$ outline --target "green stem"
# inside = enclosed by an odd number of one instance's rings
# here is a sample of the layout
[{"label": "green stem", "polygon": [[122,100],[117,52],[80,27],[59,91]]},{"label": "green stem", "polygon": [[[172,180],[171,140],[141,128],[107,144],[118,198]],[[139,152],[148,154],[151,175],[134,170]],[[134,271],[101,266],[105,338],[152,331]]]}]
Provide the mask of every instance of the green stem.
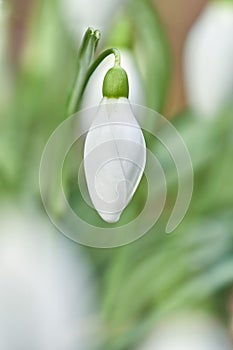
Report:
[{"label": "green stem", "polygon": [[76,76],[72,87],[70,97],[69,95],[66,117],[67,117],[73,114],[77,111],[77,106],[79,106],[82,94],[82,90],[83,82],[85,79],[86,73],[94,57],[95,52],[100,38],[100,33],[97,29],[95,32],[92,28],[88,28],[84,36],[81,47],[79,51],[77,70]]},{"label": "green stem", "polygon": [[[111,48],[102,52],[98,57],[91,65],[88,69],[82,85],[80,85],[76,83],[77,88],[78,86],[79,93],[74,93],[73,96],[71,108],[69,109],[69,113],[70,112],[68,116],[72,114],[76,111],[77,111],[79,107],[85,90],[89,80],[92,75],[96,69],[106,57],[112,54],[115,56],[115,66],[120,66],[121,62],[121,58],[119,50],[115,48]],[[79,78],[77,81],[78,81],[79,84]]]},{"label": "green stem", "polygon": [[91,76],[104,59],[111,54],[114,54],[115,58],[115,66],[120,66],[121,62],[121,59],[120,52],[118,49],[114,48],[110,48],[102,52],[98,57],[93,63],[88,70],[86,76],[85,80],[82,87],[82,95],[83,95],[89,80]]},{"label": "green stem", "polygon": [[86,30],[86,31],[83,38],[80,49],[79,50],[79,55],[81,56],[85,54],[85,52],[87,49],[90,39],[94,34],[94,29],[90,27]]}]

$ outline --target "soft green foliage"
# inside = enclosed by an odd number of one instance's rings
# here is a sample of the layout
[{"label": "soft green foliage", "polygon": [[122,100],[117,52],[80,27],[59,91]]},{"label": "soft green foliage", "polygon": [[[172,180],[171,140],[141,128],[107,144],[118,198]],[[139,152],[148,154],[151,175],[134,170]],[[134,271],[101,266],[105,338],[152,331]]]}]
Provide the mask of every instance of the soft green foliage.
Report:
[{"label": "soft green foliage", "polygon": [[[124,349],[133,348],[154,326],[159,320],[177,311],[195,309],[214,313],[219,311],[219,303],[218,296],[232,285],[233,275],[233,221],[232,210],[233,200],[231,174],[233,170],[232,162],[230,156],[233,152],[230,131],[226,134],[223,130],[232,130],[232,109],[230,105],[228,110],[222,113],[219,119],[208,124],[208,128],[203,130],[204,123],[198,120],[188,111],[174,121],[181,134],[187,143],[192,157],[195,173],[195,183],[194,194],[190,209],[183,222],[171,235],[165,235],[164,230],[173,200],[172,193],[176,187],[175,167],[168,164],[162,149],[158,148],[156,154],[162,164],[166,164],[169,173],[167,179],[169,181],[170,195],[167,200],[167,209],[158,224],[145,236],[133,244],[114,251],[114,257],[107,262],[107,272],[103,280],[103,288],[104,316],[107,320],[109,338],[108,349]],[[226,147],[231,142],[231,147]]]},{"label": "soft green foliage", "polygon": [[133,39],[133,47],[137,61],[145,83],[146,94],[147,98],[147,106],[161,113],[163,112],[163,108],[166,100],[168,87],[170,82],[171,64],[170,51],[164,31],[160,22],[159,18],[155,13],[152,7],[148,1],[140,0],[132,0],[129,12],[131,21],[134,28]]}]

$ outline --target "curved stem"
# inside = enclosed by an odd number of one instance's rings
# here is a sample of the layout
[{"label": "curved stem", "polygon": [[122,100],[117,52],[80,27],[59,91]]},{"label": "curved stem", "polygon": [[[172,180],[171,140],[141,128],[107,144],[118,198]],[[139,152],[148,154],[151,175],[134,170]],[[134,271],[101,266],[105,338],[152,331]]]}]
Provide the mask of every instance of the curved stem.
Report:
[{"label": "curved stem", "polygon": [[115,58],[115,66],[120,66],[121,62],[121,59],[120,52],[118,49],[114,48],[110,48],[102,52],[89,68],[86,74],[85,80],[84,80],[81,91],[79,99],[79,101],[77,101],[77,108],[83,95],[89,80],[91,76],[94,72],[96,69],[105,58],[111,54],[114,54]]},{"label": "curved stem", "polygon": [[90,77],[93,73],[95,70],[104,59],[111,54],[114,54],[115,58],[115,65],[120,65],[121,63],[121,59],[120,52],[118,49],[114,48],[110,48],[102,52],[98,57],[93,63],[90,67],[87,72],[86,79],[87,83]]}]

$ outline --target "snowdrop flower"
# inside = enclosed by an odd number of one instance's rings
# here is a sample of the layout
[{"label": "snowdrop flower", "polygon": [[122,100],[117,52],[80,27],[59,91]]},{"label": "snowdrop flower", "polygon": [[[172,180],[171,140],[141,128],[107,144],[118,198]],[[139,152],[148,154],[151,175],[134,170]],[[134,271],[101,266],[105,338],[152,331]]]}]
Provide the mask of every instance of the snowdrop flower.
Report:
[{"label": "snowdrop flower", "polygon": [[64,20],[67,25],[68,29],[77,43],[77,38],[81,39],[82,33],[87,27],[91,26],[95,28],[98,28],[101,32],[105,32],[112,23],[113,16],[117,14],[117,10],[121,11],[120,10],[125,1],[121,0],[104,0],[100,1],[96,0],[60,0],[61,10]]},{"label": "snowdrop flower", "polygon": [[[43,221],[37,212],[11,208],[0,212],[1,231],[0,240],[0,349],[9,350],[19,349],[28,350],[34,349],[39,350],[74,350],[78,349],[87,350],[95,348],[96,342],[96,332],[97,328],[93,317],[94,305],[93,285],[90,279],[90,270],[76,244],[74,251],[73,243],[65,238],[53,232],[52,226]],[[95,344],[90,340],[95,336]]]},{"label": "snowdrop flower", "polygon": [[129,91],[128,82],[128,78],[126,73],[117,62],[115,66],[108,71],[104,79],[103,88],[103,98],[98,108],[95,118],[92,123],[85,141],[84,156],[84,166],[88,190],[93,204],[98,213],[106,222],[113,223],[118,221],[121,214],[131,199],[137,188],[142,176],[144,170],[146,158],[146,147],[144,138],[140,127],[132,111],[128,98]]},{"label": "snowdrop flower", "polygon": [[232,349],[232,344],[226,332],[221,325],[206,316],[194,314],[190,314],[190,315],[174,317],[166,322],[158,326],[151,338],[143,345],[136,350],[139,350],[180,350],[228,350]]},{"label": "snowdrop flower", "polygon": [[219,111],[232,96],[233,90],[233,39],[233,4],[230,2],[221,1],[209,3],[191,30],[188,36],[185,47],[184,56],[184,76],[188,100],[190,104],[199,114],[209,118],[219,112]]}]

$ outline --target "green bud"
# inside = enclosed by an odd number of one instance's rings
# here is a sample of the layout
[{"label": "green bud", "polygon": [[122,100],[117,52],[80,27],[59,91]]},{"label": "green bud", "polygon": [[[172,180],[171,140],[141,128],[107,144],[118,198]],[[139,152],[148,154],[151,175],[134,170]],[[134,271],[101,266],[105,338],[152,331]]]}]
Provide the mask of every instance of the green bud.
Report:
[{"label": "green bud", "polygon": [[115,66],[112,68],[106,73],[103,84],[103,96],[109,98],[118,98],[123,97],[128,98],[129,92],[129,87],[127,74],[124,69],[123,69],[119,66]]}]

